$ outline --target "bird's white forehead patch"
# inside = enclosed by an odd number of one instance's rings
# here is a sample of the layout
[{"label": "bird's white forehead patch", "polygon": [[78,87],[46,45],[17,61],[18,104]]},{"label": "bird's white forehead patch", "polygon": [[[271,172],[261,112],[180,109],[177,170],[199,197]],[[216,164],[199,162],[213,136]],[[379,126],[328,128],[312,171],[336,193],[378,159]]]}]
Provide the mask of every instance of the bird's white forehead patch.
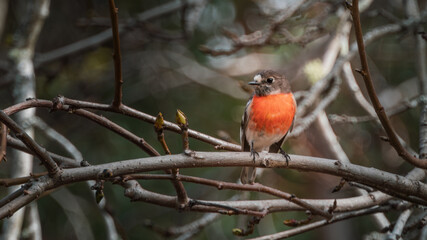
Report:
[{"label": "bird's white forehead patch", "polygon": [[261,82],[262,78],[260,74],[258,74],[254,76],[254,81],[259,82]]}]

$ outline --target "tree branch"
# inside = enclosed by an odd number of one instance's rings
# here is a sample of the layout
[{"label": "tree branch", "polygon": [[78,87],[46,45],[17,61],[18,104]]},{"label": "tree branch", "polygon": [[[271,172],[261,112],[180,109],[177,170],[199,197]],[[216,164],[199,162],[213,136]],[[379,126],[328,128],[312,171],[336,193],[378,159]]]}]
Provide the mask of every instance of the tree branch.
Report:
[{"label": "tree branch", "polygon": [[[251,157],[247,153],[217,152],[195,152],[197,158],[192,157],[182,154],[167,156],[152,157],[115,162],[81,168],[63,169],[60,177],[54,181],[52,179],[41,177],[39,181],[32,185],[37,185],[40,181],[43,186],[34,188],[47,190],[71,183],[82,181],[99,179],[101,173],[107,170],[112,174],[112,177],[125,175],[140,172],[178,168],[218,167],[245,166],[276,168],[289,168],[304,171],[315,171],[334,175],[344,177],[350,181],[358,182],[375,188],[388,194],[413,202],[426,205],[427,195],[427,186],[423,182],[411,180],[405,177],[381,171],[373,168],[369,168],[347,163],[343,163],[326,159],[295,155],[291,156],[292,161],[287,165],[281,154],[267,154],[261,153],[259,158],[254,163]],[[176,208],[176,198],[155,193],[146,190],[126,189],[126,195],[134,200],[139,200],[163,206]],[[190,210],[197,211],[217,211],[219,208],[203,206],[195,206]],[[26,197],[18,201],[21,207],[35,199],[32,197]],[[0,209],[0,219],[10,214],[9,208],[4,207]],[[13,209],[17,210],[20,207],[14,206]],[[265,204],[264,199],[261,203]]]},{"label": "tree branch", "polygon": [[376,112],[382,124],[391,144],[398,154],[400,156],[405,160],[414,165],[421,168],[426,169],[427,167],[427,159],[419,159],[411,155],[401,144],[386,114],[385,113],[384,109],[379,100],[376,93],[368,66],[365,48],[363,41],[363,35],[361,27],[359,11],[358,6],[358,0],[353,0],[352,13],[357,42],[362,69],[360,72],[363,78],[370,98]]},{"label": "tree branch", "polygon": [[122,86],[123,82],[122,73],[121,56],[120,45],[119,31],[118,22],[118,10],[115,6],[114,0],[109,0],[110,14],[111,19],[114,49],[113,57],[114,61],[115,81],[115,88],[114,99],[111,105],[115,108],[120,108],[122,101]]},{"label": "tree branch", "polygon": [[[396,209],[396,206],[390,205],[384,206],[376,206],[371,208],[354,211],[353,212],[343,213],[335,216],[330,220],[322,220],[312,223],[278,233],[255,238],[251,238],[251,240],[272,240],[281,239],[289,237],[318,228],[322,226],[328,225],[336,222],[359,216],[382,212],[387,212],[391,210]],[[398,209],[404,209],[410,207],[410,204],[404,204],[403,206],[399,206]]]},{"label": "tree branch", "polygon": [[46,150],[39,145],[26,133],[24,129],[23,129],[5,113],[2,111],[0,111],[0,121],[4,123],[8,128],[15,132],[16,137],[20,139],[26,146],[34,152],[46,168],[51,176],[55,176],[60,170],[56,163],[47,152]]},{"label": "tree branch", "polygon": [[[100,110],[111,112],[119,113],[128,116],[139,119],[149,123],[154,124],[156,120],[156,117],[139,111],[123,104],[120,110],[114,109],[108,104],[102,104],[83,101],[70,99],[60,96],[60,102],[66,105],[69,105],[73,108],[84,108]],[[239,145],[227,142],[222,140],[194,130],[190,129],[188,131],[189,136],[196,139],[210,144],[215,146],[215,149],[234,151],[241,151],[241,147]],[[3,110],[6,114],[11,115],[17,112],[30,108],[37,107],[52,108],[52,101],[47,100],[35,99],[30,99],[26,101],[9,107]],[[178,125],[168,121],[164,121],[164,128],[177,133],[181,133],[181,129]]]},{"label": "tree branch", "polygon": [[[294,195],[257,183],[251,184],[242,184],[220,181],[212,180],[196,177],[180,175],[176,178],[181,181],[196,183],[215,187],[220,190],[225,189],[230,189],[246,191],[261,192],[285,199],[298,205],[305,209],[309,210],[315,215],[320,215],[326,218],[330,218],[333,216],[326,210],[320,209],[298,198]],[[170,175],[140,174],[132,174],[130,175],[126,175],[126,178],[137,179],[173,179]]]},{"label": "tree branch", "polygon": [[7,131],[8,131],[6,126],[5,124],[1,124],[0,127],[0,164],[2,160],[6,160],[6,156],[7,150],[6,152],[7,144],[7,135],[8,135]]},{"label": "tree branch", "polygon": [[[61,168],[80,167],[80,163],[75,159],[70,158],[59,155],[48,151],[47,153],[48,153],[51,157]],[[10,136],[7,136],[7,140],[8,146],[19,150],[30,154],[35,155],[35,153],[24,145],[21,141]]]}]

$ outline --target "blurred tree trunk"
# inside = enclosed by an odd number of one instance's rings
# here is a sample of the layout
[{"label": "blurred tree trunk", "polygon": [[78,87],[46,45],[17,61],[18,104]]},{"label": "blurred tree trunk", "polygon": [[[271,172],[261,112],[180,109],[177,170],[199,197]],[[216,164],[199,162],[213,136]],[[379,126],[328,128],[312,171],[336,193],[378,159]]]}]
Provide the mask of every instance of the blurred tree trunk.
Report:
[{"label": "blurred tree trunk", "polygon": [[5,25],[7,13],[8,7],[8,0],[0,0],[0,40],[2,37]]},{"label": "blurred tree trunk", "polygon": [[[18,24],[18,29],[14,32],[13,47],[9,52],[10,70],[7,77],[13,82],[12,94],[14,103],[18,103],[24,101],[28,98],[32,98],[36,97],[35,90],[35,78],[33,60],[35,45],[44,22],[44,19],[48,16],[49,10],[50,0],[45,0],[29,1],[22,0],[18,1],[14,1],[11,8]],[[33,239],[41,239],[41,230],[37,208],[34,206],[20,210],[4,222],[2,239],[9,239],[11,240],[20,238],[25,209],[30,210],[28,222],[30,227],[29,236]],[[32,171],[33,163],[33,156],[19,151],[11,151],[11,156],[12,168],[9,176],[13,178],[24,176],[28,176]],[[18,113],[14,115],[16,122],[25,128],[27,134],[34,138],[34,131],[32,126],[28,124],[28,120],[35,117],[35,109],[33,108]],[[19,186],[9,188],[9,193],[21,188]]]}]

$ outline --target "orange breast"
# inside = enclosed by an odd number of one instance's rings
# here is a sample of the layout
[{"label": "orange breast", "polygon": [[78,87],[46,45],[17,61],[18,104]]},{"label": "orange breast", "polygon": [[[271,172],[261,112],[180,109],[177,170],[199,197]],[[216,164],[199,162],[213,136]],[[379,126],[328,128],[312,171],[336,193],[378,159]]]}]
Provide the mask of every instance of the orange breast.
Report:
[{"label": "orange breast", "polygon": [[296,105],[292,93],[285,93],[287,94],[280,93],[282,94],[277,94],[265,96],[254,96],[251,103],[249,111],[250,111],[249,115],[250,119],[248,126],[249,129],[257,131],[261,131],[268,134],[276,134],[281,133],[285,134],[288,131],[292,124],[296,110]]}]

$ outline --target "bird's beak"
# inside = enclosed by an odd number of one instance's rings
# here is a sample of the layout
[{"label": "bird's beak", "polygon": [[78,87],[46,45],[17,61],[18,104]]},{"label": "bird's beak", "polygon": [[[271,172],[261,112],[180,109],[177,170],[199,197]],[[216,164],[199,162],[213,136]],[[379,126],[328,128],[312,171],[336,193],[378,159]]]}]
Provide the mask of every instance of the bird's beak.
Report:
[{"label": "bird's beak", "polygon": [[252,81],[247,84],[251,85],[260,85],[260,83],[255,81]]},{"label": "bird's beak", "polygon": [[260,85],[262,78],[260,74],[258,74],[254,76],[253,81],[252,81],[247,84],[252,85]]}]

